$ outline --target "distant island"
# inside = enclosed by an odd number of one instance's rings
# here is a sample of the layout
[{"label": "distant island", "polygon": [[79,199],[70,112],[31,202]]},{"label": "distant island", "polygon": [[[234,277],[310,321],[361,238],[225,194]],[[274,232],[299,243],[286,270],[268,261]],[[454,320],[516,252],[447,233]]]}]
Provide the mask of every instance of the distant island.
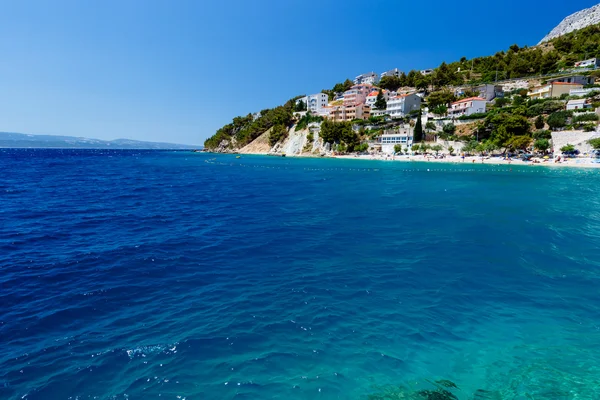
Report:
[{"label": "distant island", "polygon": [[118,139],[109,141],[79,137],[46,135],[39,135],[16,133],[0,132],[0,148],[59,148],[63,149],[68,148],[91,149],[172,149],[176,150],[187,149],[198,149],[203,147],[201,146],[169,143],[140,141],[125,139]]}]

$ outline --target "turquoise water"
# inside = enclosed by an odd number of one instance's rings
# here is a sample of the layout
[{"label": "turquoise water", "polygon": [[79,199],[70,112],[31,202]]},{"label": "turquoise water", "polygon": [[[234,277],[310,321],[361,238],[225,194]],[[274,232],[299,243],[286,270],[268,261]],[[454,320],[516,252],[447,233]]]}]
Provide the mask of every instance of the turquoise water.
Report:
[{"label": "turquoise water", "polygon": [[[1,150],[0,274],[0,399],[360,399],[401,385],[406,392],[436,388],[430,382],[447,378],[459,386],[454,392],[458,399],[600,399],[600,174],[598,170],[425,163],[219,156],[178,152],[17,150]],[[387,398],[403,398],[399,388]]]}]

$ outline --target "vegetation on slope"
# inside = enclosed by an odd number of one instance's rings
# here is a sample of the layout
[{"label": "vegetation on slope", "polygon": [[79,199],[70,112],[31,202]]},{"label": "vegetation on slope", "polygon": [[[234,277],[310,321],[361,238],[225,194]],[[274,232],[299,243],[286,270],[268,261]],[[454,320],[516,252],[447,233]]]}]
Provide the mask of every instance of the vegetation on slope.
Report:
[{"label": "vegetation on slope", "polygon": [[[587,58],[600,57],[600,25],[593,25],[552,40],[542,45],[530,48],[513,45],[507,50],[488,56],[469,59],[465,57],[455,62],[441,64],[429,75],[423,75],[417,71],[411,71],[398,77],[384,77],[378,86],[392,91],[405,86],[426,90],[433,89],[427,98],[430,111],[438,115],[446,114],[448,104],[456,99],[454,92],[446,88],[452,85],[487,83],[507,78],[522,78],[555,72],[573,67],[574,63]],[[573,118],[572,112],[564,112],[565,99],[527,100],[526,91],[512,94],[512,99],[497,99],[494,107],[486,114],[470,116],[474,119],[485,119],[477,129],[475,139],[486,141],[488,149],[492,147],[508,149],[520,147],[529,140],[548,139],[531,133],[532,124],[541,132],[546,123],[553,129],[576,128],[590,130],[595,127],[596,121],[588,119],[594,117]],[[261,111],[258,117],[251,115],[234,118],[232,122],[219,129],[214,136],[205,141],[206,149],[215,149],[224,141],[228,141],[230,147],[242,147],[275,125],[284,127],[275,129],[276,134],[271,140],[284,137],[293,119],[293,111],[306,108],[304,104],[296,104],[297,96],[282,106]],[[338,132],[347,132],[346,128],[336,128],[331,135],[333,143],[340,144],[349,150],[359,144],[350,136]],[[328,90],[323,90],[330,98],[349,89],[354,84],[347,79]],[[599,99],[593,99],[592,106],[600,105]],[[306,125],[314,120],[305,119],[300,122]],[[468,98],[473,93],[464,93]],[[543,147],[543,142],[538,143]]]}]

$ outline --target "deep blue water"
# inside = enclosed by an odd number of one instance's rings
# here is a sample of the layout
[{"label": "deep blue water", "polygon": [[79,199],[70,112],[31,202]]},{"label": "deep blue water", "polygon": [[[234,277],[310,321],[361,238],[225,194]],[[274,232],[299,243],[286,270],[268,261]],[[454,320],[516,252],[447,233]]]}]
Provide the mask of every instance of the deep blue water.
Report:
[{"label": "deep blue water", "polygon": [[487,390],[490,399],[600,399],[600,170],[279,158],[219,156],[181,152],[49,150],[0,150],[0,399],[360,399],[394,384],[416,389],[429,387],[427,381],[450,379],[462,389],[455,392],[459,399],[472,399],[477,388]]}]

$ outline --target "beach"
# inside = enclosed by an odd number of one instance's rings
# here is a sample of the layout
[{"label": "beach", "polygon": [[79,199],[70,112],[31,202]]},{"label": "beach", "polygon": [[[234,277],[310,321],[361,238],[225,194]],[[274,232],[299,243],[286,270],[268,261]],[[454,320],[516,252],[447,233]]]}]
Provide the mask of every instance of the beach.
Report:
[{"label": "beach", "polygon": [[543,159],[538,162],[528,161],[526,162],[519,159],[513,159],[509,160],[499,157],[464,156],[464,160],[462,156],[446,156],[442,158],[422,155],[404,155],[400,156],[382,155],[335,155],[330,158],[349,159],[370,160],[399,162],[429,162],[434,163],[471,164],[506,165],[528,166],[563,167],[590,168],[600,168],[600,163],[594,163],[591,158],[577,158],[567,159],[567,161],[555,162],[551,159]]}]

